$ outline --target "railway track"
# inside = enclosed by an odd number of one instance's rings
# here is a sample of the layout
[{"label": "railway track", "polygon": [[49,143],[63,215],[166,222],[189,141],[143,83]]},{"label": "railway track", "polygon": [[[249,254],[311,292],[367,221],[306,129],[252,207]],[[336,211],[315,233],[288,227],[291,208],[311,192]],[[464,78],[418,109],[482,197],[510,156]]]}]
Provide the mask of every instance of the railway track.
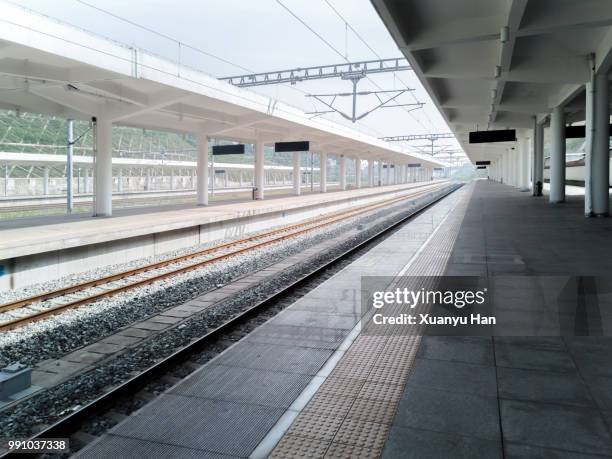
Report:
[{"label": "railway track", "polygon": [[140,287],[174,276],[178,275],[248,252],[295,237],[405,200],[414,199],[441,188],[446,184],[434,184],[419,187],[413,192],[379,202],[311,219],[237,240],[220,244],[201,250],[85,282],[64,288],[0,305],[0,331],[10,330],[44,318]]},{"label": "railway track", "polygon": [[[85,423],[105,413],[112,412],[115,406],[125,399],[131,399],[154,381],[163,381],[165,376],[184,364],[189,365],[192,358],[217,341],[231,335],[236,328],[257,321],[258,317],[263,313],[296,294],[321,277],[325,277],[326,272],[340,266],[372,245],[391,234],[405,223],[456,190],[458,186],[445,187],[441,186],[439,194],[430,201],[404,215],[400,219],[322,264],[303,274],[297,279],[200,337],[196,339],[85,405],[30,438],[30,440],[41,439],[68,438],[80,430]],[[34,454],[20,454],[8,452],[1,458],[16,457],[40,457]]]}]

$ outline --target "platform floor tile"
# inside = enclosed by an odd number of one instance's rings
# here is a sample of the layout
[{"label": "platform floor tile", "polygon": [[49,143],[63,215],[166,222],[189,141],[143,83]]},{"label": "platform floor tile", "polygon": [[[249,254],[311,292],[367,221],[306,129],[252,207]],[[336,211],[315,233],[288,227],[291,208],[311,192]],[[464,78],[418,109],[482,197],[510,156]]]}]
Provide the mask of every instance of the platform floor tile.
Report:
[{"label": "platform floor tile", "polygon": [[497,397],[497,385],[495,367],[487,365],[481,365],[459,362],[440,361],[431,359],[416,359],[414,369],[410,376],[410,386],[413,387],[446,391],[453,391],[461,393],[493,397]]},{"label": "platform floor tile", "polygon": [[411,459],[436,458],[471,459],[477,458],[498,459],[503,458],[501,442],[478,438],[411,428],[394,425],[390,430],[382,458],[387,459]]},{"label": "platform floor tile", "polygon": [[263,344],[280,345],[334,350],[341,344],[350,330],[342,329],[311,327],[291,325],[283,325],[269,324],[265,327],[261,327],[252,332],[246,339],[246,341]]},{"label": "platform floor tile", "polygon": [[271,427],[283,413],[284,409],[206,399],[165,394],[159,397],[154,404],[147,405],[135,414],[112,430],[110,434],[118,434],[122,436],[216,453],[238,456],[248,456]]},{"label": "platform floor tile", "polygon": [[187,379],[181,384],[170,390],[170,394],[211,399],[255,404],[281,408],[288,408],[310,381],[310,376],[299,374],[246,368],[230,367],[219,365],[210,365],[199,371]]},{"label": "platform floor tile", "polygon": [[505,441],[536,446],[544,448],[556,448],[577,453],[596,454],[607,456],[612,456],[612,444],[609,430],[596,410],[589,408],[551,404],[527,402],[512,400],[501,400],[501,415],[503,431]]},{"label": "platform floor tile", "polygon": [[540,459],[601,459],[605,457],[598,454],[587,454],[574,451],[570,451],[557,448],[545,448],[534,446],[514,443],[505,441],[504,445],[505,459],[531,459],[535,458]]},{"label": "platform floor tile", "polygon": [[109,435],[102,441],[97,442],[93,444],[87,449],[85,454],[76,454],[74,458],[99,459],[119,458],[126,459],[142,459],[148,457],[158,459],[232,459],[232,456],[211,452],[155,442],[123,437],[114,435]]},{"label": "platform floor tile", "polygon": [[400,426],[418,428],[447,433],[474,437],[494,441],[500,439],[498,401],[496,397],[490,397],[454,392],[426,389],[414,387],[409,382],[406,391],[399,405],[394,423]]},{"label": "platform floor tile", "polygon": [[320,311],[296,310],[289,310],[279,315],[275,321],[275,325],[290,325],[323,328],[344,329],[349,330],[353,328],[360,319],[361,314],[345,314],[341,313],[331,314],[327,314]]},{"label": "platform floor tile", "polygon": [[277,371],[315,375],[332,353],[332,350],[264,344],[242,341],[235,345],[232,352],[223,353],[214,363],[221,365],[258,369],[267,369]]}]

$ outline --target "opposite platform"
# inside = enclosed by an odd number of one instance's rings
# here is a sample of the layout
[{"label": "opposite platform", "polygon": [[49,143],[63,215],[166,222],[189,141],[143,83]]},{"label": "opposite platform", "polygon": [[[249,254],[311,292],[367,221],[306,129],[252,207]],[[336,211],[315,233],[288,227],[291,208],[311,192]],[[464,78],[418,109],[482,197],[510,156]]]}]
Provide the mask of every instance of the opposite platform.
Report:
[{"label": "opposite platform", "polygon": [[0,224],[0,291],[16,289],[36,283],[61,279],[70,282],[70,277],[78,273],[153,257],[176,250],[191,249],[202,244],[233,238],[283,225],[291,224],[325,214],[393,198],[417,188],[438,182],[416,183],[322,193],[312,193],[300,196],[278,197],[261,201],[249,201],[226,203],[215,203],[205,207],[182,205],[158,209],[141,208],[125,210],[113,217],[101,218],[78,216],[32,218]]},{"label": "opposite platform", "polygon": [[147,213],[143,213],[142,209],[133,210],[134,216],[127,210],[117,217],[99,218],[90,217],[54,219],[52,224],[45,224],[44,217],[40,218],[38,224],[26,220],[23,227],[16,227],[13,223],[6,229],[0,229],[0,260],[15,257],[128,238],[154,233],[161,233],[191,227],[210,224],[221,221],[260,215],[282,211],[288,212],[296,209],[327,204],[361,197],[393,192],[421,185],[422,183],[397,185],[286,197],[280,197],[267,200],[241,202],[228,204],[218,203],[205,207],[193,207]]}]

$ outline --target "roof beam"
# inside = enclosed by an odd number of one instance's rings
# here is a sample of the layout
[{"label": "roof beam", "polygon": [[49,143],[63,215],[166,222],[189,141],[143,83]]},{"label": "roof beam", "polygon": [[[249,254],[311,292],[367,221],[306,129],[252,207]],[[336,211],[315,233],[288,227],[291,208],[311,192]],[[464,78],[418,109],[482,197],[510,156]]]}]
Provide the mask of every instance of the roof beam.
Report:
[{"label": "roof beam", "polygon": [[500,30],[494,25],[502,22],[501,18],[495,17],[487,17],[483,18],[474,18],[454,21],[430,28],[424,33],[419,34],[407,43],[399,48],[410,52],[420,50],[435,48],[442,46],[495,40],[499,40]]},{"label": "roof beam", "polygon": [[163,90],[149,96],[147,96],[145,105],[136,107],[132,106],[126,107],[113,107],[106,111],[105,114],[112,122],[117,122],[143,114],[150,112],[155,111],[183,100],[189,96],[182,92],[172,89],[168,90]]},{"label": "roof beam", "polygon": [[[508,10],[505,25],[507,32],[507,39],[504,43],[500,43],[500,51],[498,65],[501,70],[501,74],[507,73],[511,70],[512,58],[516,42],[516,34],[518,30],[527,5],[528,0],[509,0],[508,5]],[[490,121],[495,122],[497,115],[497,110],[494,108],[499,104],[502,99],[504,91],[506,85],[504,80],[498,80],[495,89],[495,97],[493,97],[491,102],[492,106],[492,111],[490,115]]]},{"label": "roof beam", "polygon": [[90,116],[99,116],[101,108],[101,105],[87,98],[76,94],[78,91],[70,91],[63,86],[40,85],[30,88],[30,92],[39,96],[40,97],[53,102],[62,106]]},{"label": "roof beam", "polygon": [[612,65],[612,27],[608,27],[606,33],[604,37],[597,48],[595,52],[595,71],[598,73],[604,73],[609,72],[610,68]]}]

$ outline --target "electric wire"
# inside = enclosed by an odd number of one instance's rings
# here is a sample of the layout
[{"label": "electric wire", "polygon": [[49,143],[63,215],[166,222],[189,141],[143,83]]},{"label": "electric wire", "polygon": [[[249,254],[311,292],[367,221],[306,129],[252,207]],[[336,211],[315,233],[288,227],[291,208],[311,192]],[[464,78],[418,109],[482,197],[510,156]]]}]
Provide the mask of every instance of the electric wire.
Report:
[{"label": "electric wire", "polygon": [[[374,49],[351,24],[333,5],[329,0],[323,0],[332,10],[346,25],[363,44],[379,59],[383,59],[379,53]],[[409,111],[404,108],[407,113],[425,129],[428,130],[421,120]],[[394,77],[407,89],[409,89],[408,85],[394,72]],[[429,123],[434,130],[436,129],[432,121],[425,110],[423,112]],[[412,92],[410,94],[416,103],[421,103]]]},{"label": "electric wire", "polygon": [[[317,37],[328,47],[335,53],[343,59],[348,62],[348,59],[336,48],[327,40],[320,34],[315,30],[308,24],[298,15],[288,7],[280,0],[274,0],[291,15],[309,30]],[[383,90],[381,86],[374,81],[369,77],[365,77],[369,81],[380,90]],[[427,130],[423,123],[412,115],[409,115],[414,119],[426,130]],[[354,30],[352,26],[347,21],[343,19],[348,26],[349,26],[351,30]],[[409,114],[411,113],[403,106],[404,111]],[[379,59],[383,59],[376,53],[375,53]],[[409,88],[403,83],[407,90]],[[415,100],[420,103],[416,98]]]}]

